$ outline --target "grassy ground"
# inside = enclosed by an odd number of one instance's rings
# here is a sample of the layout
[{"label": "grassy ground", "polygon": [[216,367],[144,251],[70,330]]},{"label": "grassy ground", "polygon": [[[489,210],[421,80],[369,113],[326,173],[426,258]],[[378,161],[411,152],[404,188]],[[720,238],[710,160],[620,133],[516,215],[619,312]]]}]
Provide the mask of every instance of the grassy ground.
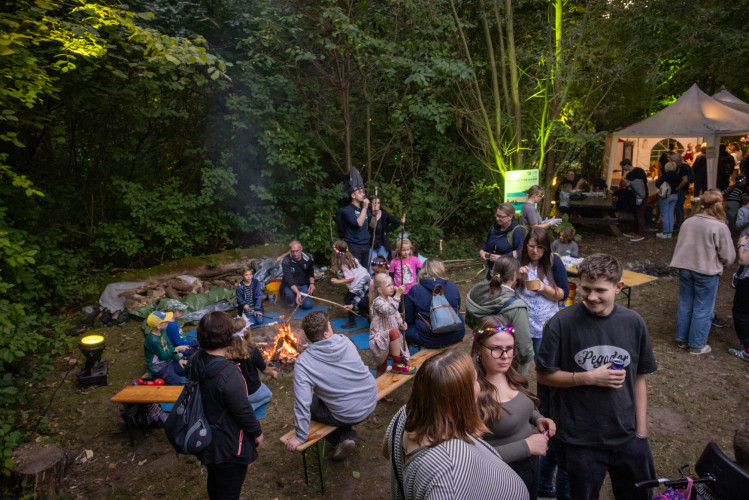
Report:
[{"label": "grassy ground", "polygon": [[[153,499],[160,498],[205,498],[205,471],[194,457],[177,457],[160,429],[155,429],[134,447],[130,446],[117,406],[109,400],[125,383],[145,372],[140,323],[129,322],[122,325],[101,330],[107,341],[105,357],[110,363],[109,386],[82,391],[75,387],[75,368],[55,397],[48,414],[52,439],[62,445],[74,460],[69,467],[64,486],[67,498]],[[729,325],[724,329],[712,329],[709,342],[713,349],[712,354],[696,357],[674,347],[673,338],[678,292],[678,280],[670,276],[634,289],[631,307],[643,316],[649,329],[660,369],[648,379],[650,435],[658,476],[674,476],[678,466],[695,461],[708,441],[715,441],[732,457],[732,437],[740,419],[746,417],[749,406],[749,364],[730,356],[726,351],[737,344],[730,313],[733,294],[730,281],[735,265],[724,273],[716,305],[717,314]],[[293,396],[291,375],[267,383],[274,395],[262,424],[265,440],[259,459],[251,465],[244,488],[244,497],[250,499],[319,498],[319,494],[303,482],[300,456],[285,451],[277,438],[293,428]],[[372,418],[357,427],[358,437],[356,455],[342,463],[326,461],[328,494],[324,498],[382,499],[389,497],[389,464],[381,455],[381,445],[385,429],[395,411],[405,403],[410,389],[410,382],[394,393],[390,403],[379,403]],[[648,260],[669,262],[676,239],[662,240],[650,236],[646,241],[635,243],[600,232],[584,232],[580,247],[582,256],[604,250],[626,262]],[[67,369],[67,361],[60,360],[60,368],[38,389],[37,410],[44,407]],[[476,268],[452,272],[451,279],[472,281],[459,284],[463,296],[478,278]],[[344,290],[325,281],[319,284],[319,295],[334,300],[342,300]],[[370,351],[361,351],[363,360],[372,367]],[[85,450],[93,451],[93,457],[84,461]],[[331,310],[332,317],[342,317],[341,311]]]}]

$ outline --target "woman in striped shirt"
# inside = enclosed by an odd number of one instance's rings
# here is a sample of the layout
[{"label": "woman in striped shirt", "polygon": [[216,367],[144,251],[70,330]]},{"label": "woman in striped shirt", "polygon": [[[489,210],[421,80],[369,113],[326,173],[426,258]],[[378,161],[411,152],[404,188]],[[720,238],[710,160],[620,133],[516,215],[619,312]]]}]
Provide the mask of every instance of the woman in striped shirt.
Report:
[{"label": "woman in striped shirt", "polygon": [[464,351],[449,349],[427,360],[416,374],[413,387],[407,404],[398,411],[388,427],[384,452],[391,462],[391,499],[398,500],[440,499],[466,499],[529,500],[528,490],[520,478],[500,457],[494,449],[478,437],[489,430],[479,419],[475,398],[479,388],[472,360]]}]

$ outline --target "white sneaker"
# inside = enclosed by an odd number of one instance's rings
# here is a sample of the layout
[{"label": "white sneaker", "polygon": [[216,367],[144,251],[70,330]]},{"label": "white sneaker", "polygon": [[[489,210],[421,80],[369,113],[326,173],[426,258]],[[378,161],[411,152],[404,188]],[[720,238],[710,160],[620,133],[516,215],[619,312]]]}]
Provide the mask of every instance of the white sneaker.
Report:
[{"label": "white sneaker", "polygon": [[643,240],[646,238],[643,236],[633,236],[630,241],[633,242],[638,242]]},{"label": "white sneaker", "polygon": [[658,233],[657,232],[656,237],[663,239],[667,239],[669,237],[665,234],[667,233]]},{"label": "white sneaker", "polygon": [[332,458],[335,461],[340,461],[344,460],[349,457],[355,452],[356,446],[353,440],[347,439],[338,444],[334,451]]},{"label": "white sneaker", "polygon": [[636,235],[631,233],[624,233],[621,235],[628,238],[632,238],[636,237]]},{"label": "white sneaker", "polygon": [[701,348],[691,348],[689,349],[689,353],[695,355],[699,355],[706,354],[711,352],[711,347],[708,345],[706,345]]}]

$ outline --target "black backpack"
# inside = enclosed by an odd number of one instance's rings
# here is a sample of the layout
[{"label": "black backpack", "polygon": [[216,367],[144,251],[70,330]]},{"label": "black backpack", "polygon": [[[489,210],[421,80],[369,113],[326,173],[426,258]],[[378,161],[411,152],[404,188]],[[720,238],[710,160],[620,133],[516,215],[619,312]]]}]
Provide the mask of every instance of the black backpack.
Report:
[{"label": "black backpack", "polygon": [[[164,423],[165,432],[168,439],[178,454],[187,454],[197,455],[207,448],[212,442],[212,426],[208,421],[204,412],[200,387],[203,377],[197,380],[188,379],[173,409]],[[203,371],[204,375],[214,363],[223,361],[220,359],[212,359]],[[230,362],[225,366],[233,366]],[[219,421],[223,418],[223,413]]]}]

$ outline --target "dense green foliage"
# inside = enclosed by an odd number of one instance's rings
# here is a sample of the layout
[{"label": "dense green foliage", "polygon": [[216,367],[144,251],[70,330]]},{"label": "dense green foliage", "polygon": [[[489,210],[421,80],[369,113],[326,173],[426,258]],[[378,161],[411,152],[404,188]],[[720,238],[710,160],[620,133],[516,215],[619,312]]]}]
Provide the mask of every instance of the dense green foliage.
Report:
[{"label": "dense green foliage", "polygon": [[[740,98],[749,98],[748,71],[741,63],[749,51],[741,5],[704,0],[683,5],[661,0],[634,2],[624,0],[469,2],[443,0],[294,2],[281,0],[185,1],[139,0],[122,5],[86,1],[18,0],[0,6],[0,369],[0,445],[6,458],[25,430],[14,430],[16,408],[23,405],[28,387],[19,381],[44,375],[56,350],[65,347],[51,317],[89,293],[90,268],[145,266],[169,259],[297,236],[311,252],[329,252],[330,222],[342,196],[338,183],[352,164],[361,170],[370,193],[377,186],[385,208],[396,214],[407,210],[407,228],[428,254],[443,237],[453,251],[470,251],[473,239],[481,237],[503,189],[500,168],[542,167],[548,183],[558,169],[574,166],[590,176],[599,174],[605,133],[652,114],[696,82],[710,94],[724,84]],[[514,31],[514,60],[506,57],[510,14]],[[516,63],[517,83],[508,78],[511,60]],[[480,106],[486,107],[488,120],[481,119]]]}]

